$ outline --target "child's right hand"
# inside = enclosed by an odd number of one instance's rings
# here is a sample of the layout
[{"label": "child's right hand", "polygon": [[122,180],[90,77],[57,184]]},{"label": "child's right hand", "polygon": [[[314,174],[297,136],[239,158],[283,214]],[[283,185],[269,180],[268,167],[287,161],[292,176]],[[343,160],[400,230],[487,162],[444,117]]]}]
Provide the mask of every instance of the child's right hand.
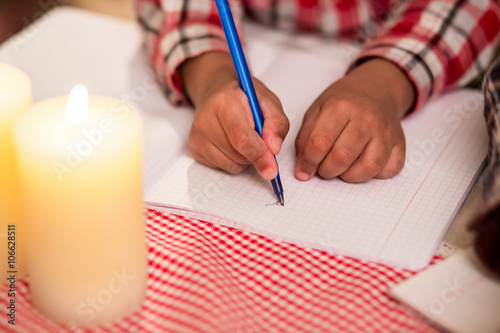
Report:
[{"label": "child's right hand", "polygon": [[264,119],[262,139],[256,131],[247,96],[240,88],[234,67],[230,55],[222,52],[209,52],[189,60],[182,64],[179,71],[180,77],[186,92],[196,109],[194,119],[189,136],[188,148],[193,157],[209,167],[222,169],[231,173],[238,173],[245,169],[248,165],[253,164],[261,176],[267,180],[275,178],[278,171],[274,155],[279,153],[283,141],[289,129],[289,122],[283,110],[279,99],[261,82],[254,77],[253,81]]}]

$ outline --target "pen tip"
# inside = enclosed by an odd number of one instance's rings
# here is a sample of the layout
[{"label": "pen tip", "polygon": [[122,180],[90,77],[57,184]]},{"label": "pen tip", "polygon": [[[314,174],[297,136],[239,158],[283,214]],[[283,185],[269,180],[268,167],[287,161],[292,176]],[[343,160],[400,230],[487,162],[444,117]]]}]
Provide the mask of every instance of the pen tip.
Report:
[{"label": "pen tip", "polygon": [[278,202],[282,205],[280,206],[284,206],[284,199],[283,199]]}]

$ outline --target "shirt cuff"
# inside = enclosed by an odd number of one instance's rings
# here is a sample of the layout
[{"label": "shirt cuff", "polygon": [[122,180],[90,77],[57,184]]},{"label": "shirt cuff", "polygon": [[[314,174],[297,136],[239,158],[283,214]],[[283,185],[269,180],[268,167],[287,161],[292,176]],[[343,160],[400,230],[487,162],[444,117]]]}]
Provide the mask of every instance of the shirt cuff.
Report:
[{"label": "shirt cuff", "polygon": [[[167,98],[175,105],[185,104],[186,105],[192,105],[187,96],[182,85],[178,71],[181,64],[188,59],[195,57],[207,52],[216,51],[229,53],[229,49],[222,29],[214,27],[210,27],[199,25],[192,26],[181,28],[181,30],[164,37],[160,42],[160,48],[165,56],[163,60],[164,69],[165,76],[159,79],[164,80]],[[168,45],[175,45],[166,52],[165,51]]]},{"label": "shirt cuff", "polygon": [[444,66],[437,53],[430,49],[427,43],[414,38],[408,37],[403,38],[387,36],[379,38],[372,42],[367,43],[362,53],[353,61],[349,67],[349,71],[361,64],[369,58],[377,57],[385,59],[390,61],[399,67],[407,76],[415,87],[416,94],[414,103],[408,113],[421,108],[430,99],[437,94],[443,91],[444,87]]}]

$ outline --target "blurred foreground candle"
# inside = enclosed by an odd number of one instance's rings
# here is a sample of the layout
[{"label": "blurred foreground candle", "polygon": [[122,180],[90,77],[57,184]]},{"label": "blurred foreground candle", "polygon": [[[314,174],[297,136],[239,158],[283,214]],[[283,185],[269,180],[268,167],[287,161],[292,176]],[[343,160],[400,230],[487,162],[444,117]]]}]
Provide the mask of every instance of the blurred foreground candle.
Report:
[{"label": "blurred foreground candle", "polygon": [[24,226],[21,220],[18,174],[13,138],[13,125],[20,115],[26,111],[31,105],[32,101],[30,80],[24,72],[12,66],[0,63],[0,269],[0,283],[9,283],[8,277],[13,275],[17,278],[21,278],[26,272],[25,247],[26,241]]},{"label": "blurred foreground candle", "polygon": [[30,229],[28,255],[28,267],[30,274],[30,288],[33,305],[39,312],[57,323],[89,327],[117,320],[139,309],[146,293],[146,255],[142,195],[142,154],[143,144],[142,121],[138,112],[116,100],[99,96],[88,97],[86,89],[77,85],[68,97],[60,97],[37,103],[21,117],[15,129],[15,136],[19,161],[26,222]]}]

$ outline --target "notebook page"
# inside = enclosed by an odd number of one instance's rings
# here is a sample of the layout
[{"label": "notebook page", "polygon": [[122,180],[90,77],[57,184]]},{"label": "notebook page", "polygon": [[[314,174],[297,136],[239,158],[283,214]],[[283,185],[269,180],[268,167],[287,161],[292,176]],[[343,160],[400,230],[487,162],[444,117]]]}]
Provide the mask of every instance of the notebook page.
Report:
[{"label": "notebook page", "polygon": [[500,332],[500,318],[497,313],[500,308],[500,280],[489,275],[478,260],[473,251],[469,249],[458,253],[416,275],[409,279],[391,288],[388,294],[413,309],[438,326],[450,332],[459,333],[473,333],[477,332],[490,333]]},{"label": "notebook page", "polygon": [[362,184],[348,184],[338,179],[326,180],[315,177],[307,182],[297,181],[294,176],[295,159],[294,140],[306,109],[325,87],[343,74],[344,69],[325,59],[297,50],[292,50],[279,58],[261,78],[280,98],[291,123],[291,128],[278,159],[285,195],[285,207],[271,205],[276,201],[270,182],[261,179],[252,168],[239,175],[231,175],[205,167],[185,154],[146,196],[148,203],[168,208],[168,211],[262,234],[269,237],[302,245],[412,269],[419,269],[428,263],[441,237],[459,208],[486,155],[486,132],[482,117],[482,99],[480,94],[465,90],[446,95],[403,121],[407,144],[406,166],[400,175],[390,180],[371,180]]}]

